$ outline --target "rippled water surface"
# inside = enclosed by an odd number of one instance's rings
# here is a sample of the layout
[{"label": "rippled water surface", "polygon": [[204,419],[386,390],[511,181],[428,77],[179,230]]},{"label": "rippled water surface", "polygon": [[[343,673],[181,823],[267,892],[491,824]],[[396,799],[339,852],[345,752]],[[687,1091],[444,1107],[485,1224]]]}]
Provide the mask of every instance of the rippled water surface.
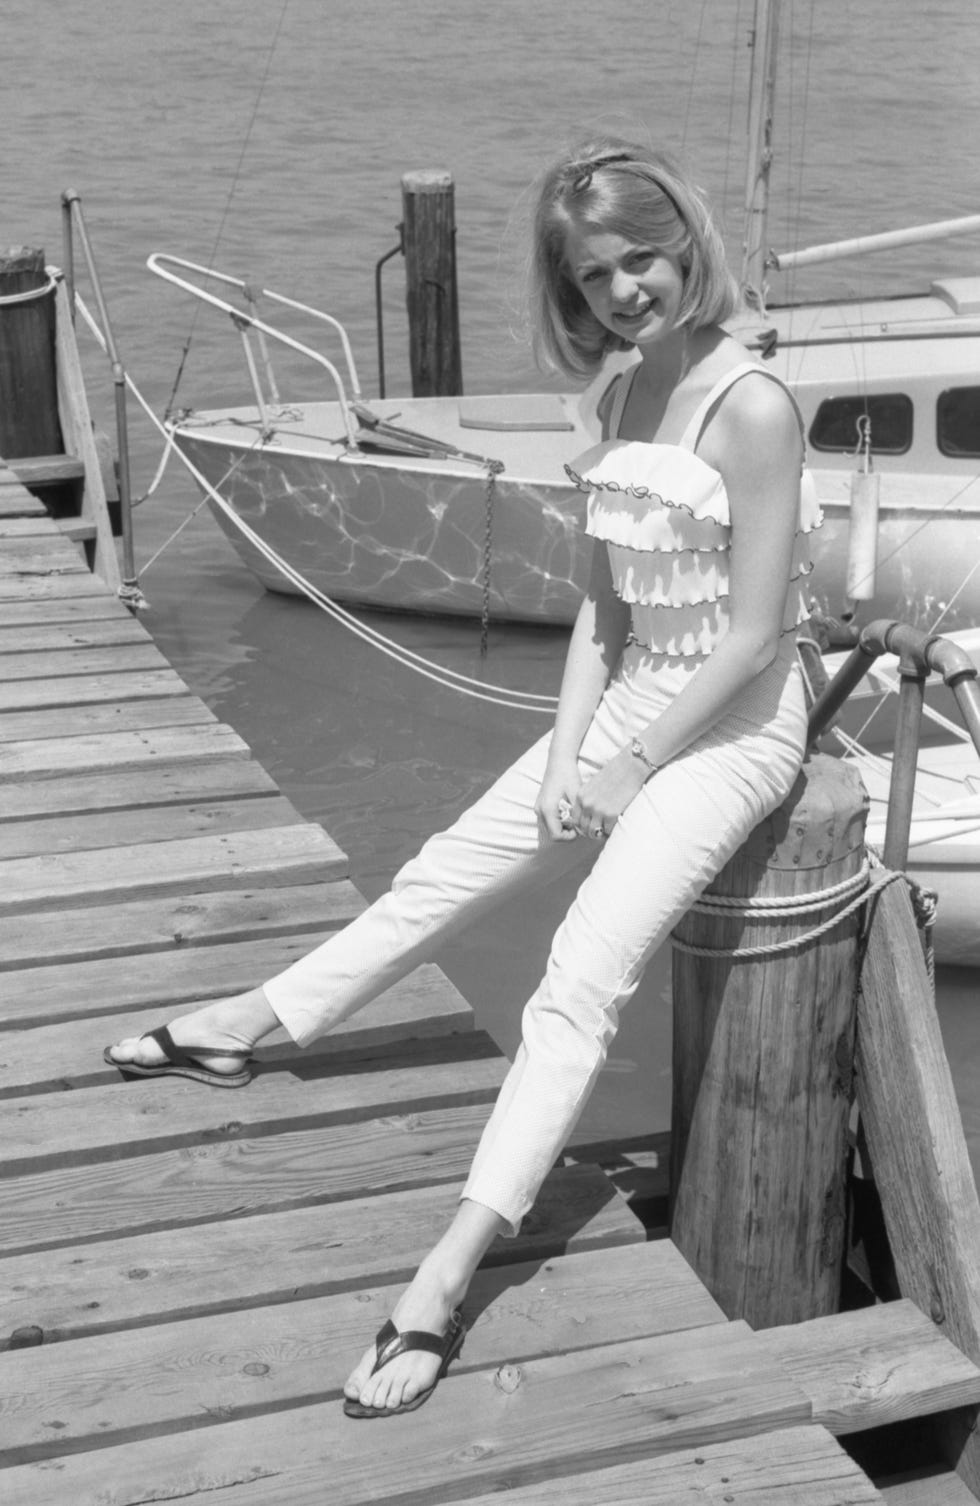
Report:
[{"label": "rippled water surface", "polygon": [[[656,7],[611,0],[500,0],[492,7],[466,0],[211,0],[207,7],[185,0],[9,0],[4,8],[5,242],[42,245],[59,260],[58,193],[69,184],[81,192],[125,363],[158,413],[170,397],[187,336],[193,336],[177,401],[202,406],[244,397],[237,339],[143,270],[147,254],[160,249],[208,262],[327,309],[348,325],[369,390],[376,380],[373,263],[397,241],[401,173],[415,167],[447,167],[456,181],[464,381],[468,392],[546,386],[517,337],[525,186],[551,152],[595,123],[650,135],[687,158],[721,210],[732,250],[739,248],[749,0],[668,0]],[[360,889],[374,896],[426,834],[448,822],[545,724],[529,714],[500,713],[413,679],[299,601],[262,594],[203,511],[144,573],[149,627],[189,684],[243,734],[294,802],[346,847]],[[980,34],[973,0],[797,3],[785,4],[771,241],[780,248],[980,210]],[[514,1046],[517,1017],[566,896],[555,892],[498,917],[446,954],[442,961],[506,1049]],[[589,1120],[599,1130],[640,1130],[665,1123],[667,1016],[649,1005],[664,989],[662,969],[622,1030]],[[978,266],[977,239],[824,268],[807,286],[818,294],[891,291]],[[556,689],[564,637],[559,631],[494,629],[487,674],[538,692]],[[478,628],[451,622],[377,618],[400,642],[464,671],[479,674]],[[147,562],[198,502],[172,464],[158,495],[137,514],[138,560]],[[389,391],[407,391],[402,272],[396,260],[384,271]],[[152,428],[132,418],[136,489],[147,486],[161,449]],[[961,1033],[971,1030],[966,991],[948,1008]],[[93,392],[108,390],[100,360],[88,359]]]}]

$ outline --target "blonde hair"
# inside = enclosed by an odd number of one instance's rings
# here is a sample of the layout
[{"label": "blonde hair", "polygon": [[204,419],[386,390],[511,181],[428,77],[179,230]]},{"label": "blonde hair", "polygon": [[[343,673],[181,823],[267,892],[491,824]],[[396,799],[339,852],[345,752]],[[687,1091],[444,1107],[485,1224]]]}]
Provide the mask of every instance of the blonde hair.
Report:
[{"label": "blonde hair", "polygon": [[620,235],[634,244],[650,245],[679,257],[685,279],[677,323],[695,329],[725,320],[740,302],[737,284],[727,265],[723,242],[701,193],[668,157],[638,144],[610,136],[584,142],[549,167],[538,182],[529,277],[529,303],[535,353],[540,362],[575,377],[592,377],[609,351],[630,349],[630,344],[605,328],[591,312],[565,260],[567,233],[571,224]]}]

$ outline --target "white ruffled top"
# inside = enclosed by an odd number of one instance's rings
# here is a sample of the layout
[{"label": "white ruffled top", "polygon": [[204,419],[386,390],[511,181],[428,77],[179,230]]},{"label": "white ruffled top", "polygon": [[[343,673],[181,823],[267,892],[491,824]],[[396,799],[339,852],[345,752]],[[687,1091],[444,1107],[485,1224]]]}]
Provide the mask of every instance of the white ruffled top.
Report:
[{"label": "white ruffled top", "polygon": [[[774,381],[778,379],[755,362],[745,361],[726,374],[706,395],[677,445],[611,438],[593,447],[566,469],[571,480],[588,494],[586,531],[607,544],[615,591],[631,607],[631,640],[663,657],[706,657],[727,632],[731,525],[729,501],[722,476],[694,452],[707,416],[726,390],[748,372],[761,372]],[[810,614],[803,582],[812,569],[807,538],[823,521],[812,478],[804,469],[801,476],[800,503],[789,592],[783,622],[784,635],[793,632]],[[617,437],[635,371],[634,366],[620,379],[613,403],[608,432]]]}]

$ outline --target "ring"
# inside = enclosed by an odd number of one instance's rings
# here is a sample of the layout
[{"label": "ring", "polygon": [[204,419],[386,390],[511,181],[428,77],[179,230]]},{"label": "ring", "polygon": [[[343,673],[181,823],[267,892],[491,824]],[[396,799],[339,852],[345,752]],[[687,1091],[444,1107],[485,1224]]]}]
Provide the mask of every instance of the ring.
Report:
[{"label": "ring", "polygon": [[592,839],[599,839],[605,835],[602,825],[591,828],[589,834]]}]

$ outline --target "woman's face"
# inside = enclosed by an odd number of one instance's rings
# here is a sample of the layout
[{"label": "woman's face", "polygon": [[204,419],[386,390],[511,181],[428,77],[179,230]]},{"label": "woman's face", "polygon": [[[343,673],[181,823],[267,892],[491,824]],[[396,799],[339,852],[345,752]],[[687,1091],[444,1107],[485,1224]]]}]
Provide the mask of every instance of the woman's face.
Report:
[{"label": "woman's face", "polygon": [[618,234],[571,223],[566,237],[565,263],[591,311],[602,326],[620,338],[642,348],[657,344],[675,329],[684,288],[684,273],[679,257],[656,246],[631,241]]}]

